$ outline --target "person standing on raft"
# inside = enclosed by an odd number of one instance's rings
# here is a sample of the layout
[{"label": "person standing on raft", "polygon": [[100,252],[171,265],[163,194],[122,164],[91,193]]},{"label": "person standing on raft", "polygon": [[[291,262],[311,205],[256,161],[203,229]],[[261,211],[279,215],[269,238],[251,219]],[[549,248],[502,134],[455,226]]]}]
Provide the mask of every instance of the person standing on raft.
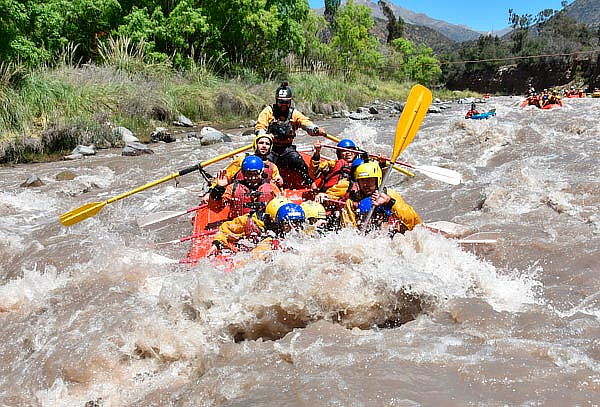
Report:
[{"label": "person standing on raft", "polygon": [[326,136],[325,130],[313,124],[311,120],[292,106],[292,91],[286,80],[277,88],[275,98],[275,104],[265,107],[259,114],[255,128],[255,133],[258,135],[268,133],[272,134],[274,138],[269,160],[279,166],[298,173],[306,187],[310,186],[313,181],[309,174],[308,167],[302,157],[296,150],[296,146],[292,144],[296,135],[296,131],[300,128],[304,129],[311,136]]}]

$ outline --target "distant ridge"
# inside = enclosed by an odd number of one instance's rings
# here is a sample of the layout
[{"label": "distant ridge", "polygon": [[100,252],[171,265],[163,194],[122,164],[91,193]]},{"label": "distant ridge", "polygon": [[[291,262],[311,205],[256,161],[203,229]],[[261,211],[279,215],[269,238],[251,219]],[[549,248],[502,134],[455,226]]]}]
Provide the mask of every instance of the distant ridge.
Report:
[{"label": "distant ridge", "polygon": [[565,8],[568,15],[573,18],[579,23],[583,23],[592,27],[600,27],[600,0],[576,0]]},{"label": "distant ridge", "polygon": [[[386,1],[394,13],[396,17],[400,16],[407,23],[415,25],[428,27],[442,34],[451,40],[458,42],[462,42],[476,39],[483,34],[462,25],[456,25],[440,20],[434,19],[422,13],[417,13],[399,6],[389,1]],[[354,4],[364,5],[371,8],[373,17],[381,19],[385,19],[383,13],[376,0],[354,0]]]}]

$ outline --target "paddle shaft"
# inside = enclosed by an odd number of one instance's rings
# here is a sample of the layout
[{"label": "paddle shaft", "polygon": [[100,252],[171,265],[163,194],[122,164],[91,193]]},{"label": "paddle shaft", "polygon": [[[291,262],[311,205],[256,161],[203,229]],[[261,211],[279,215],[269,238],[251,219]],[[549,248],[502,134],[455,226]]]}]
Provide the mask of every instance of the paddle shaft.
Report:
[{"label": "paddle shaft", "polygon": [[[342,151],[352,152],[356,153],[360,153],[361,151],[330,145],[322,145],[322,147],[329,148]],[[396,160],[395,163],[396,164],[402,165],[413,169],[418,169],[418,167],[409,163],[407,163],[402,161]],[[386,161],[390,161],[390,158],[368,153],[369,157],[374,158],[384,158]]]},{"label": "paddle shaft", "polygon": [[179,176],[183,176],[217,162],[221,160],[240,153],[252,148],[251,144],[239,148],[230,152],[206,161],[186,168],[155,181],[149,183],[117,196],[111,198],[106,201],[106,204],[108,204],[153,187],[160,184],[173,179]]},{"label": "paddle shaft", "polygon": [[[461,181],[461,176],[456,171],[434,166],[420,166],[396,160],[395,163],[414,169],[431,178],[453,185],[458,185]],[[330,145],[323,145],[323,147],[339,150],[341,151],[356,152],[356,150]],[[389,158],[371,154],[367,154],[373,158],[383,158],[387,161],[391,161]]]},{"label": "paddle shaft", "polygon": [[[408,176],[413,177],[415,177],[413,173],[400,167],[396,165],[393,165],[393,168],[398,171]],[[337,143],[341,140],[332,135],[327,134],[325,137],[330,140]],[[359,152],[356,150],[350,150],[348,151]]]},{"label": "paddle shaft", "polygon": [[95,215],[106,205],[155,186],[164,182],[200,169],[204,167],[252,148],[252,143],[222,155],[195,165],[188,167],[170,175],[109,199],[101,202],[92,202],[70,211],[64,214],[59,217],[60,222],[65,226],[70,226]]}]

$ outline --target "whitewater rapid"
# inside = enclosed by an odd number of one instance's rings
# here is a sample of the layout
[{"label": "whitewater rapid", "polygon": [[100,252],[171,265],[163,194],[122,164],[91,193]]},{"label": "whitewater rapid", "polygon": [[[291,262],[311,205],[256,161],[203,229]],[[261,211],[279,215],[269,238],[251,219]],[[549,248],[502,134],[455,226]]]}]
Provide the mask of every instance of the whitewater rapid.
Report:
[{"label": "whitewater rapid", "polygon": [[[193,266],[177,263],[185,256],[188,244],[159,244],[191,234],[190,217],[182,216],[153,231],[139,228],[135,219],[162,210],[184,210],[196,206],[207,185],[199,174],[191,174],[106,206],[97,215],[67,229],[58,223],[59,215],[89,202],[101,201],[252,141],[250,137],[234,135],[234,142],[204,147],[194,140],[152,145],[154,156],[121,157],[118,150],[107,150],[82,161],[34,164],[0,168],[0,405],[15,406],[308,406],[571,405],[598,406],[600,398],[600,179],[597,166],[600,161],[600,99],[568,100],[565,109],[545,111],[518,107],[519,98],[499,97],[477,106],[481,110],[496,109],[497,117],[479,121],[462,119],[469,105],[450,104],[448,109],[428,114],[416,138],[400,156],[406,162],[450,168],[461,173],[465,182],[455,187],[418,175],[412,179],[396,173],[391,183],[427,222],[447,220],[468,226],[474,232],[494,232],[499,238],[496,245],[464,245],[421,228],[392,238],[346,230],[317,239],[298,234],[285,241],[286,249],[258,259],[249,254],[238,254],[236,270],[227,271],[207,260]],[[398,116],[389,115],[363,123],[340,118],[317,122],[331,133],[353,139],[370,152],[389,154]],[[37,174],[46,185],[32,189],[19,186],[31,174]],[[57,173],[73,171],[73,180],[56,181]],[[299,137],[298,148],[311,148],[311,137]],[[213,173],[226,163],[207,168]]]}]

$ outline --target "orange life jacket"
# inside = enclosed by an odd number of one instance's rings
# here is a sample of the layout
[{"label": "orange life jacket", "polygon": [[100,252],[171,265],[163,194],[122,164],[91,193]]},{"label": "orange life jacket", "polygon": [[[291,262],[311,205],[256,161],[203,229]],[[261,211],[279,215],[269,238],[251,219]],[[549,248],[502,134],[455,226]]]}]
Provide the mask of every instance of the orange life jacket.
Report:
[{"label": "orange life jacket", "polygon": [[229,204],[230,210],[229,218],[234,218],[251,212],[260,208],[252,208],[251,203],[259,203],[259,206],[263,206],[276,196],[276,192],[271,184],[266,179],[256,190],[252,190],[247,186],[239,181],[235,180],[233,187],[231,200]]}]

